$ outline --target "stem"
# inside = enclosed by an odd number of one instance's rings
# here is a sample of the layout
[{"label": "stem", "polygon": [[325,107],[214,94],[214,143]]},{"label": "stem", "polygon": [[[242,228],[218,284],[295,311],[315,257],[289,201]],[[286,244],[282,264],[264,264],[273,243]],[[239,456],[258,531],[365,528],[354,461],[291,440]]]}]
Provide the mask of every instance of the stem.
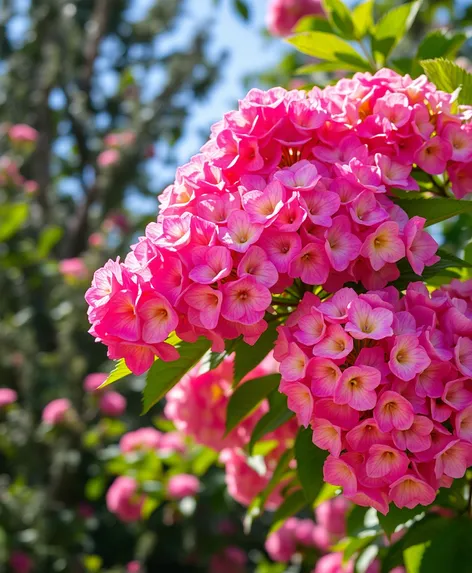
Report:
[{"label": "stem", "polygon": [[378,70],[378,68],[377,64],[369,50],[362,40],[359,40],[359,45],[362,51],[372,68],[373,73],[374,72]]},{"label": "stem", "polygon": [[468,518],[472,518],[472,479],[470,480],[469,481],[469,490],[467,508],[467,515],[470,517]]}]

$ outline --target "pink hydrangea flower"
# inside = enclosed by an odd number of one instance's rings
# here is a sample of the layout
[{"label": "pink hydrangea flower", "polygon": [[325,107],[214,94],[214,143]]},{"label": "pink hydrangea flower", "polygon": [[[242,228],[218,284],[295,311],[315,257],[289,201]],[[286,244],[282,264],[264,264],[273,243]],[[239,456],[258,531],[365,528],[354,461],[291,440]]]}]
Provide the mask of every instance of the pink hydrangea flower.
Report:
[{"label": "pink hydrangea flower", "polygon": [[126,408],[126,398],[117,392],[112,391],[108,391],[103,393],[100,397],[99,402],[99,408],[102,413],[106,416],[113,417],[119,417],[125,412]]},{"label": "pink hydrangea flower", "polygon": [[120,152],[116,149],[108,149],[103,151],[98,155],[97,160],[97,165],[102,168],[110,167],[116,164],[120,161],[121,157]]},{"label": "pink hydrangea flower", "polygon": [[54,426],[63,423],[66,419],[68,413],[72,411],[72,404],[68,399],[64,398],[60,398],[54,400],[47,404],[43,411],[42,416],[42,421],[49,425]]},{"label": "pink hydrangea flower", "polygon": [[70,278],[78,280],[82,280],[86,279],[89,275],[88,270],[83,260],[79,258],[72,258],[70,259],[64,259],[59,262],[59,272],[66,278]]},{"label": "pink hydrangea flower", "polygon": [[198,492],[200,488],[200,483],[197,477],[187,474],[179,474],[171,477],[168,482],[167,487],[167,491],[170,498],[175,499],[181,499],[188,496],[195,496]]},{"label": "pink hydrangea flower", "polygon": [[38,131],[30,126],[25,124],[14,124],[8,131],[8,136],[11,141],[15,143],[34,143],[38,140],[39,135]]},{"label": "pink hydrangea flower", "polygon": [[108,510],[116,515],[122,522],[132,522],[139,521],[142,516],[142,508],[145,500],[145,496],[139,492],[138,484],[134,478],[123,476],[117,477],[108,490],[106,496],[106,502]]},{"label": "pink hydrangea flower", "polygon": [[29,555],[22,551],[17,550],[11,553],[9,560],[9,564],[11,568],[14,573],[30,573],[33,569],[34,565],[33,561]]},{"label": "pink hydrangea flower", "polygon": [[472,340],[472,281],[452,283],[431,294],[422,283],[410,283],[404,295],[392,287],[360,294],[345,288],[321,302],[310,293],[305,295],[293,316],[280,328],[275,357],[280,363],[280,391],[286,394],[288,406],[296,414],[299,425],[310,426],[314,445],[329,452],[324,467],[324,481],[343,488],[344,496],[355,503],[373,507],[386,514],[390,501],[400,507],[414,507],[419,504],[427,505],[434,501],[438,487],[450,487],[452,480],[462,477],[472,461],[472,385],[470,381]]},{"label": "pink hydrangea flower", "polygon": [[[187,373],[181,380],[167,395],[165,414],[181,432],[194,438],[197,442],[220,451],[224,448],[242,446],[248,441],[258,418],[266,411],[266,406],[261,406],[257,412],[247,418],[225,437],[226,411],[232,389],[234,374],[234,356],[224,359],[220,365],[213,370],[204,372],[199,365]],[[270,355],[254,370],[249,373],[243,380],[244,381],[276,372],[276,363]]]},{"label": "pink hydrangea flower", "polygon": [[8,388],[0,388],[0,408],[2,408],[17,401],[18,397],[16,392],[12,389]]},{"label": "pink hydrangea flower", "polygon": [[320,16],[324,17],[324,12],[322,4],[319,0],[272,0],[267,10],[266,21],[267,27],[271,34],[278,36],[286,36],[290,34],[297,23],[303,17],[309,15]]},{"label": "pink hydrangea flower", "polygon": [[132,561],[127,564],[126,569],[127,573],[141,573],[142,569],[141,563],[138,561]]},{"label": "pink hydrangea flower", "polygon": [[84,391],[88,393],[92,393],[96,392],[101,385],[107,380],[108,374],[104,373],[91,373],[85,377],[83,385]]},{"label": "pink hydrangea flower", "polygon": [[158,450],[161,446],[163,434],[154,428],[152,427],[143,427],[134,431],[128,432],[121,437],[119,446],[122,453],[129,453],[134,451],[147,450]]},{"label": "pink hydrangea flower", "polygon": [[[211,136],[198,155],[177,170],[175,181],[161,196],[158,220],[150,224],[123,262],[109,262],[97,272],[87,295],[92,336],[107,345],[110,359],[124,358],[128,367],[137,375],[149,369],[156,357],[174,361],[178,352],[164,341],[173,329],[182,340],[191,343],[202,335],[210,339],[214,350],[222,349],[223,341],[241,336],[252,345],[266,329],[268,313],[281,313],[286,290],[301,281],[307,286],[322,286],[325,292],[335,292],[349,282],[362,283],[367,289],[382,289],[399,276],[398,264],[406,257],[417,274],[436,261],[436,243],[424,230],[421,218],[409,218],[391,199],[393,189],[419,190],[411,174],[418,157],[440,153],[442,170],[449,172],[454,192],[461,196],[469,178],[467,153],[459,154],[469,130],[465,116],[451,113],[451,95],[440,92],[424,78],[413,80],[383,69],[374,74],[360,74],[321,90],[302,91],[274,88],[264,92],[255,88],[212,129]],[[339,316],[330,312],[324,321],[331,336],[319,343],[327,358],[342,359],[335,349],[337,342]],[[372,304],[373,314],[388,316],[386,305]],[[389,327],[387,318],[380,332],[386,335]],[[444,127],[452,122],[461,132]],[[458,153],[446,152],[454,146]],[[431,135],[439,130],[446,135]]]}]

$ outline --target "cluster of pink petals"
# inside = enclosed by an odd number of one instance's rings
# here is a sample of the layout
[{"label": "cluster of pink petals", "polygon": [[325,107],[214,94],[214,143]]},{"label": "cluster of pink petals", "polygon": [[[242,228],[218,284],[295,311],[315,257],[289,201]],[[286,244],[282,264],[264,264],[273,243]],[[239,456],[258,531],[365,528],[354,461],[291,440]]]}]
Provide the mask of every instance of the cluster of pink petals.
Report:
[{"label": "cluster of pink petals", "polygon": [[47,404],[43,410],[42,415],[42,421],[47,424],[51,426],[55,426],[61,424],[66,421],[68,414],[73,412],[73,407],[69,399],[64,398],[60,398],[51,401]]},{"label": "cluster of pink petals", "polygon": [[80,258],[76,257],[74,258],[60,260],[58,265],[59,271],[64,277],[77,280],[82,280],[86,279],[90,275],[84,261]]},{"label": "cluster of pink petals", "polygon": [[320,504],[315,511],[316,523],[311,519],[290,518],[277,530],[268,536],[265,545],[265,549],[273,561],[290,561],[297,552],[302,552],[310,548],[314,548],[324,552],[329,550],[330,546],[335,544],[346,535],[346,514],[351,504],[342,495]]},{"label": "cluster of pink petals", "polygon": [[179,500],[191,496],[195,496],[199,492],[200,486],[200,482],[196,476],[188,474],[179,474],[171,477],[168,482],[167,487],[167,493],[171,499]]},{"label": "cluster of pink petals", "polygon": [[152,427],[143,427],[133,431],[128,432],[121,437],[119,445],[120,450],[123,454],[139,451],[157,451],[161,447],[163,434],[154,428]]},{"label": "cluster of pink petals", "polygon": [[391,501],[401,508],[432,504],[439,487],[450,487],[453,479],[463,477],[472,460],[472,282],[453,281],[448,287],[430,293],[422,283],[410,283],[403,298],[393,286],[359,295],[350,288],[344,288],[322,302],[313,294],[307,293],[285,326],[280,327],[274,357],[280,361],[281,382],[280,391],[288,396],[288,405],[296,414],[300,425],[313,428],[313,444],[330,452],[324,466],[324,481],[342,487],[345,496],[359,505],[371,506],[386,514]]},{"label": "cluster of pink petals", "polygon": [[272,35],[279,36],[286,36],[290,34],[300,19],[306,16],[325,16],[321,0],[272,0],[268,7],[266,15],[266,22],[267,28]]},{"label": "cluster of pink petals", "polygon": [[102,168],[106,168],[114,165],[120,161],[121,157],[121,150],[131,146],[136,142],[136,134],[131,131],[124,131],[122,132],[108,134],[104,139],[105,150],[100,153],[97,158],[97,165]]},{"label": "cluster of pink petals", "polygon": [[8,131],[8,136],[10,140],[14,143],[35,143],[40,135],[37,130],[30,126],[25,124],[14,124]]},{"label": "cluster of pink petals", "polygon": [[108,490],[106,496],[106,502],[108,510],[116,515],[122,522],[134,522],[141,520],[143,505],[145,501],[145,495],[139,492],[139,484],[134,478],[126,476],[118,476]]},{"label": "cluster of pink petals", "polygon": [[[226,416],[227,408],[234,380],[234,354],[223,360],[215,370],[204,371],[202,364],[196,367],[185,376],[181,380],[166,396],[165,414],[183,434],[192,437],[196,442],[221,452],[220,460],[225,466],[227,487],[231,496],[243,505],[249,505],[254,498],[265,489],[282,453],[292,445],[297,429],[296,420],[292,420],[270,433],[263,439],[274,442],[275,446],[264,458],[265,471],[259,474],[249,463],[243,448],[248,444],[255,424],[268,410],[268,404],[264,402],[232,431],[225,436]],[[249,373],[240,383],[276,372],[277,364],[270,354],[265,360]],[[266,506],[270,509],[274,509],[281,503],[280,486],[273,491]]]},{"label": "cluster of pink petals", "polygon": [[83,383],[83,388],[86,393],[93,393],[97,392],[99,388],[107,379],[108,375],[107,373],[100,373],[92,373],[86,376]]},{"label": "cluster of pink petals", "polygon": [[472,141],[469,124],[452,111],[451,95],[439,91],[422,76],[414,80],[384,68],[375,74],[357,74],[323,90],[314,87],[310,92],[274,88],[266,92],[254,89],[212,129],[211,138],[191,161],[177,170],[176,181],[161,194],[159,220],[150,224],[123,263],[110,261],[97,271],[86,295],[92,334],[107,346],[110,359],[123,358],[136,375],[148,370],[156,356],[168,361],[177,358],[176,350],[164,343],[174,329],[183,341],[192,342],[202,335],[212,340],[214,350],[223,351],[224,341],[241,336],[252,345],[267,327],[266,312],[271,311],[272,297],[287,290],[297,278],[307,285],[321,285],[331,293],[349,282],[360,282],[368,289],[380,289],[399,277],[398,262],[406,257],[417,275],[436,261],[437,242],[423,230],[424,220],[418,216],[411,219],[389,197],[392,189],[419,190],[412,173],[413,167],[432,175],[447,172],[457,197],[465,195],[472,170]]},{"label": "cluster of pink petals", "polygon": [[8,388],[0,388],[0,408],[2,408],[16,402],[18,398],[17,393],[17,392],[12,389]]},{"label": "cluster of pink petals", "polygon": [[[234,378],[234,355],[224,359],[217,368],[205,372],[201,363],[186,374],[179,382],[166,396],[165,414],[183,434],[190,436],[199,443],[219,451],[225,448],[243,446],[249,441],[254,426],[266,409],[262,406],[227,435],[225,435],[227,406],[231,395]],[[271,355],[244,378],[240,383],[276,372],[278,365]]]},{"label": "cluster of pink petals", "polygon": [[125,412],[127,403],[125,397],[119,393],[114,391],[107,391],[100,395],[99,402],[99,408],[102,414],[109,417],[119,417]]},{"label": "cluster of pink petals", "polygon": [[[274,442],[277,446],[263,457],[263,469],[255,468],[250,464],[246,454],[242,448],[226,448],[221,452],[220,461],[225,464],[226,483],[230,496],[242,505],[247,506],[266,488],[277,466],[282,454],[293,445],[297,429],[297,426],[293,419],[266,436],[265,440]],[[282,489],[287,483],[283,481],[277,485],[268,497],[265,506],[268,510],[275,510],[283,501]]]}]

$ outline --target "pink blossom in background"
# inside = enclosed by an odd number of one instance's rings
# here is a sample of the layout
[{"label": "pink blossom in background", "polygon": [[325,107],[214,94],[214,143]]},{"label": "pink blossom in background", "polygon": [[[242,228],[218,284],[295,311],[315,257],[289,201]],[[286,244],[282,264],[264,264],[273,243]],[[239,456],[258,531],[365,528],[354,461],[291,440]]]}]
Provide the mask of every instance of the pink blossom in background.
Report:
[{"label": "pink blossom in background", "polygon": [[30,126],[25,124],[14,124],[8,131],[8,136],[12,142],[19,143],[34,143],[38,140],[39,135],[38,131]]},{"label": "pink blossom in background", "polygon": [[9,563],[11,568],[14,573],[30,573],[33,569],[34,565],[32,560],[29,555],[22,551],[15,551],[10,554]]},{"label": "pink blossom in background", "polygon": [[36,181],[32,180],[28,180],[24,182],[23,187],[25,192],[32,195],[37,193],[39,189],[39,185]]},{"label": "pink blossom in background", "polygon": [[[420,189],[410,173],[418,161],[427,173],[448,172],[454,193],[462,197],[472,176],[472,162],[468,158],[468,125],[466,117],[452,111],[451,95],[439,91],[423,77],[413,80],[383,68],[373,75],[360,73],[320,90],[303,91],[274,88],[265,92],[254,89],[212,129],[211,137],[197,156],[177,170],[175,182],[159,196],[160,206],[158,221],[151,223],[123,261],[111,261],[97,271],[86,296],[92,335],[107,346],[110,359],[123,358],[135,375],[148,371],[156,356],[166,361],[175,360],[178,352],[165,341],[173,329],[182,340],[192,343],[201,335],[211,340],[213,351],[222,351],[225,341],[240,337],[253,345],[267,328],[266,312],[273,306],[278,313],[277,299],[298,280],[334,293],[348,282],[360,283],[369,290],[380,290],[399,277],[399,264],[406,258],[418,273],[436,261],[436,242],[424,229],[424,219],[416,217],[410,222],[406,213],[391,200],[393,188],[414,192]],[[334,323],[323,325],[330,334],[317,350],[332,359],[339,335],[349,342]],[[391,327],[388,318],[378,320],[379,337]]]},{"label": "pink blossom in background", "polygon": [[[233,384],[234,374],[234,356],[226,358],[217,368],[203,373],[200,364],[186,374],[172,390],[167,394],[165,412],[167,418],[173,421],[178,430],[193,437],[197,442],[220,451],[224,448],[238,446],[247,442],[260,414],[256,412],[247,418],[225,437],[226,411]],[[243,379],[245,381],[276,372],[276,363],[270,355]]]},{"label": "pink blossom in background", "polygon": [[0,156],[0,185],[5,186],[13,186],[18,187],[23,185],[25,181],[24,177],[20,174],[18,164],[14,160],[4,154],[3,156]]},{"label": "pink blossom in background", "polygon": [[101,385],[107,380],[108,374],[106,373],[91,373],[85,377],[83,384],[84,391],[88,393],[92,393],[96,392]]},{"label": "pink blossom in background", "polygon": [[167,491],[170,498],[178,500],[188,496],[195,496],[198,492],[200,488],[200,483],[197,477],[189,474],[179,474],[171,477],[168,482],[167,487]]},{"label": "pink blossom in background", "polygon": [[269,5],[266,16],[266,24],[269,31],[272,35],[279,36],[286,36],[290,34],[300,19],[308,15],[325,17],[324,11],[320,0],[272,0]]},{"label": "pink blossom in background", "polygon": [[107,391],[100,396],[99,403],[99,408],[102,414],[106,416],[113,417],[119,417],[125,412],[126,408],[126,398],[117,392],[111,391]]},{"label": "pink blossom in background", "polygon": [[86,279],[90,275],[84,261],[80,258],[71,258],[59,261],[59,271],[65,278],[69,278],[78,280],[82,280]]},{"label": "pink blossom in background", "polygon": [[58,425],[64,422],[68,413],[72,411],[72,405],[69,399],[64,398],[60,398],[52,401],[43,409],[42,416],[42,420],[47,424],[53,426]]},{"label": "pink blossom in background", "polygon": [[116,164],[120,161],[121,155],[119,151],[115,149],[108,149],[103,151],[98,155],[97,160],[97,165],[102,168],[106,168]]},{"label": "pink blossom in background", "polygon": [[122,453],[127,453],[142,450],[144,451],[149,450],[153,450],[157,451],[160,447],[162,442],[163,434],[154,428],[152,427],[143,427],[125,434],[121,437],[119,445]]},{"label": "pink blossom in background", "polygon": [[319,559],[312,573],[354,573],[354,561],[349,561],[345,564],[343,564],[343,552],[334,552],[323,556]]},{"label": "pink blossom in background", "polygon": [[120,132],[107,134],[104,138],[104,145],[108,147],[119,148],[128,147],[134,144],[136,138],[136,134],[131,131],[124,131]]},{"label": "pink blossom in background", "polygon": [[138,492],[138,484],[134,478],[123,476],[117,477],[108,490],[106,496],[106,502],[108,510],[116,515],[122,522],[130,522],[139,521],[141,518],[142,507],[146,497]]},{"label": "pink blossom in background", "polygon": [[161,434],[160,442],[159,447],[160,453],[164,455],[169,455],[173,453],[178,453],[183,454],[187,448],[185,442],[185,436],[180,432],[173,431],[175,432],[168,432]]},{"label": "pink blossom in background", "polygon": [[93,247],[98,247],[96,248],[103,246],[104,242],[105,242],[105,238],[103,234],[98,232],[95,232],[90,235],[88,239],[88,244]]},{"label": "pink blossom in background", "polygon": [[127,564],[127,568],[126,569],[127,573],[141,573],[142,569],[141,563],[138,561],[132,561]]},{"label": "pink blossom in background", "polygon": [[17,392],[12,389],[8,388],[0,388],[0,408],[4,407],[17,401],[18,397]]},{"label": "pink blossom in background", "polygon": [[234,546],[230,546],[225,548],[211,557],[209,567],[209,573],[246,573],[246,566],[248,559],[246,553],[241,548]]}]

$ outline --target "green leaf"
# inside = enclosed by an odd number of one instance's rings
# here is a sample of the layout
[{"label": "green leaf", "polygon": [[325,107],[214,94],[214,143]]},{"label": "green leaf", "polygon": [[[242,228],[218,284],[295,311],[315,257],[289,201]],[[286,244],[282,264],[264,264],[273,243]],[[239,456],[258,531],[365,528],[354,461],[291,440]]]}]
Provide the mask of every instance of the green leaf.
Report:
[{"label": "green leaf", "polygon": [[315,73],[320,72],[333,72],[342,70],[353,71],[358,71],[358,66],[340,62],[333,62],[325,61],[315,64],[308,64],[301,67],[295,70],[295,75],[306,75]]},{"label": "green leaf", "polygon": [[287,496],[274,514],[273,523],[272,527],[270,529],[270,534],[280,528],[287,519],[298,512],[306,506],[306,502],[304,494],[302,490],[296,490]]},{"label": "green leaf", "polygon": [[255,443],[262,438],[268,433],[273,431],[289,420],[294,416],[293,412],[288,409],[287,404],[287,397],[277,391],[273,391],[269,398],[270,409],[258,422],[253,430],[248,448],[250,454],[252,453]]},{"label": "green leaf", "polygon": [[312,506],[313,509],[317,508],[318,506],[327,501],[336,497],[339,495],[340,489],[338,486],[334,486],[328,483],[324,483],[315,501]]},{"label": "green leaf", "polygon": [[280,382],[280,374],[271,374],[263,377],[250,380],[241,385],[234,391],[229,400],[226,416],[226,435],[233,429],[253,411],[268,394],[277,388]]},{"label": "green leaf", "polygon": [[262,492],[253,500],[249,506],[244,519],[244,529],[247,535],[250,531],[254,518],[255,518],[262,514],[267,500],[273,491],[282,480],[289,468],[289,464],[293,456],[292,450],[287,450],[281,456],[269,482]]},{"label": "green leaf", "polygon": [[297,48],[301,52],[311,56],[332,62],[339,62],[342,64],[350,64],[351,68],[364,71],[370,68],[370,64],[363,58],[358,53],[352,46],[340,38],[332,34],[321,32],[306,32],[290,37],[286,40]]},{"label": "green leaf", "polygon": [[348,514],[346,522],[347,526],[346,530],[349,537],[355,537],[359,532],[363,530],[364,526],[364,522],[365,516],[369,508],[360,506],[354,505]]},{"label": "green leaf", "polygon": [[161,360],[156,360],[147,374],[146,383],[143,394],[143,413],[147,413],[156,403],[160,401],[171,388],[200,360],[210,347],[210,342],[207,338],[200,337],[197,341],[191,343],[182,341],[177,344],[176,348],[179,352],[180,358],[173,362],[165,362]]},{"label": "green leaf", "polygon": [[63,235],[63,229],[56,225],[51,225],[43,228],[38,240],[37,248],[36,250],[38,257],[43,258],[47,257],[53,247],[59,242]]},{"label": "green leaf", "polygon": [[266,330],[260,337],[254,345],[249,345],[241,339],[234,345],[235,355],[235,372],[234,383],[235,385],[258,365],[269,353],[274,348],[274,344],[277,338],[277,322],[271,322]]},{"label": "green leaf", "polygon": [[419,545],[412,546],[405,550],[403,555],[406,571],[408,573],[419,573],[423,556],[427,548],[431,542],[427,542]]},{"label": "green leaf", "polygon": [[236,11],[243,20],[248,21],[250,17],[249,10],[249,8],[246,2],[242,0],[234,0],[234,6]]},{"label": "green leaf", "polygon": [[375,541],[378,536],[377,534],[367,535],[368,536],[359,537],[351,539],[347,545],[344,549],[343,554],[343,562],[349,561],[352,556],[363,551],[364,549]]},{"label": "green leaf", "polygon": [[458,50],[467,39],[466,33],[460,32],[452,32],[440,30],[433,30],[423,39],[418,48],[416,59],[421,60],[426,60],[443,57],[455,57]]},{"label": "green leaf", "polygon": [[[465,246],[464,251],[464,260],[472,264],[472,241]],[[467,273],[468,278],[471,278],[472,274],[472,271],[468,270]]]},{"label": "green leaf", "polygon": [[389,537],[395,530],[397,526],[402,525],[426,511],[425,507],[419,505],[413,509],[404,508],[400,509],[392,503],[390,506],[389,511],[386,516],[377,511],[377,515],[380,525]]},{"label": "green leaf", "polygon": [[106,484],[105,479],[103,475],[98,475],[88,480],[85,486],[85,495],[88,500],[94,501],[100,498],[104,492]]},{"label": "green leaf", "polygon": [[[398,263],[398,268],[400,272],[400,278],[390,283],[399,290],[403,290],[407,288],[408,284],[412,282],[423,281],[428,283],[434,277],[434,282],[436,282],[437,276],[451,276],[455,278],[461,277],[457,273],[447,270],[450,267],[457,267],[456,263],[450,261],[447,256],[433,265],[425,268],[421,276],[416,274],[411,268],[409,262],[405,259]],[[443,251],[440,248],[438,251],[439,257]]]},{"label": "green leaf", "polygon": [[324,18],[317,16],[306,16],[298,21],[293,31],[297,34],[303,32],[312,31],[316,31],[328,33],[333,34],[334,32],[328,20]]},{"label": "green leaf", "polygon": [[299,480],[302,486],[306,501],[310,504],[315,501],[320,491],[323,484],[323,465],[327,456],[327,452],[316,447],[313,443],[312,439],[313,431],[309,429],[300,428],[295,441],[295,457],[297,461],[297,472]]},{"label": "green leaf", "polygon": [[470,544],[472,537],[472,523],[469,517],[460,517],[453,520],[449,520],[449,525],[440,531],[435,533],[431,538],[431,543],[426,547],[421,560],[419,569],[411,569],[412,573],[470,573],[472,569],[470,554]]},{"label": "green leaf", "polygon": [[463,213],[472,213],[472,201],[459,200],[448,198],[416,198],[410,199],[396,198],[395,203],[401,207],[406,212],[410,218],[416,215],[425,218],[426,222],[425,226],[429,226],[443,221]]},{"label": "green leaf", "polygon": [[457,100],[459,104],[472,104],[472,74],[468,73],[467,71],[450,60],[440,58],[438,59],[428,59],[420,62],[429,80],[435,84],[438,89],[451,93],[460,87]]},{"label": "green leaf", "polygon": [[218,460],[219,454],[215,451],[209,448],[203,448],[202,450],[192,462],[192,473],[198,476],[204,475],[213,464]]},{"label": "green leaf", "polygon": [[352,19],[354,24],[355,34],[358,39],[362,39],[363,37],[367,35],[374,25],[373,16],[373,12],[374,4],[373,0],[368,0],[359,4],[353,9],[352,14]]},{"label": "green leaf", "polygon": [[354,25],[350,11],[344,3],[340,0],[323,0],[323,5],[326,13],[331,24],[339,31],[341,35],[347,39],[355,39],[354,30]]},{"label": "green leaf", "polygon": [[375,58],[380,64],[384,64],[389,55],[410,28],[418,12],[422,2],[419,0],[414,2],[400,5],[387,12],[379,21],[376,26],[373,33],[372,46]]},{"label": "green leaf", "polygon": [[448,268],[472,268],[472,263],[466,260],[464,260],[448,252],[443,249],[438,249],[437,253],[440,257],[444,264],[448,264]]},{"label": "green leaf", "polygon": [[115,366],[107,378],[99,387],[99,389],[102,389],[127,376],[133,374],[126,365],[125,360],[122,358],[117,361]]},{"label": "green leaf", "polygon": [[0,205],[0,242],[5,241],[14,235],[21,227],[28,217],[29,211],[28,203],[15,203],[11,204]]},{"label": "green leaf", "polygon": [[438,531],[442,531],[447,525],[449,521],[441,518],[435,514],[428,514],[421,520],[414,523],[399,540],[389,546],[385,555],[382,561],[381,573],[388,573],[396,567],[402,565],[403,561],[403,555],[404,551],[411,547],[423,544],[433,537]]}]

